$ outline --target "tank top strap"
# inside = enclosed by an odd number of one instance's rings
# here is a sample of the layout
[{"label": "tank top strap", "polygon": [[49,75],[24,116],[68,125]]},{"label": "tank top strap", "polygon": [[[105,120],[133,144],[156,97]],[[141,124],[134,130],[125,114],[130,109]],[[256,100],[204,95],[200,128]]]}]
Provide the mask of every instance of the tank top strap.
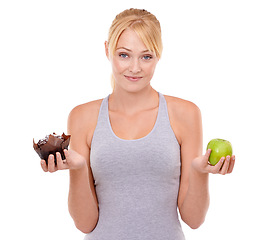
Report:
[{"label": "tank top strap", "polygon": [[98,117],[98,119],[97,123],[101,123],[102,125],[106,125],[108,122],[108,101],[110,94],[108,96],[103,99],[101,105]]},{"label": "tank top strap", "polygon": [[93,139],[92,142],[95,139],[101,139],[101,136],[108,137],[109,135],[109,129],[107,128],[108,124],[108,101],[109,95],[106,97],[102,99],[104,100],[102,100],[98,116],[97,121],[96,127],[93,135]]},{"label": "tank top strap", "polygon": [[161,125],[162,128],[164,125],[170,125],[169,118],[168,114],[167,103],[163,94],[159,92],[159,114],[158,119],[159,117],[158,121],[160,121],[157,123]]}]

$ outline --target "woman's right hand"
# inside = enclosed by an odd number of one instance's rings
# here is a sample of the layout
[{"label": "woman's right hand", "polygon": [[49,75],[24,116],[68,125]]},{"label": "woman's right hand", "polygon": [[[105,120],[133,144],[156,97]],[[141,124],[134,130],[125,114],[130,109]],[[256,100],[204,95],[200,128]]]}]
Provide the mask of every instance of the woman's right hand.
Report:
[{"label": "woman's right hand", "polygon": [[51,153],[48,158],[48,163],[47,165],[45,160],[41,160],[41,165],[42,169],[46,172],[51,172],[51,173],[55,172],[59,170],[63,170],[67,169],[74,170],[80,169],[87,166],[87,162],[85,158],[81,155],[75,151],[71,149],[67,150],[64,150],[65,158],[67,159],[63,160],[62,161],[61,154],[58,152],[56,153],[57,163],[56,165],[54,161],[54,157]]}]

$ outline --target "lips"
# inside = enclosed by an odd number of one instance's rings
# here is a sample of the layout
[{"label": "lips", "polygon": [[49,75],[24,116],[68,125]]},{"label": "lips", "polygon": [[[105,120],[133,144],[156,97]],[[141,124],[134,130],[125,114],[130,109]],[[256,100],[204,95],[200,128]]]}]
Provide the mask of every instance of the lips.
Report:
[{"label": "lips", "polygon": [[136,82],[140,80],[141,78],[142,80],[142,77],[132,76],[126,76],[125,74],[125,76],[129,81]]}]

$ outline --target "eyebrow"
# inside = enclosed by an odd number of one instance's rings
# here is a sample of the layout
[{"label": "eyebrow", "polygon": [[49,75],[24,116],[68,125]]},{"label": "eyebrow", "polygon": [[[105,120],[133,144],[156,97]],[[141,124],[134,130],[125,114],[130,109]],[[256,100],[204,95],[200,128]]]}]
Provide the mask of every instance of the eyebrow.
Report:
[{"label": "eyebrow", "polygon": [[[133,51],[125,47],[120,47],[115,50],[124,49],[127,51],[131,52]],[[151,52],[149,50],[146,50],[142,51],[142,53],[149,52]]]}]

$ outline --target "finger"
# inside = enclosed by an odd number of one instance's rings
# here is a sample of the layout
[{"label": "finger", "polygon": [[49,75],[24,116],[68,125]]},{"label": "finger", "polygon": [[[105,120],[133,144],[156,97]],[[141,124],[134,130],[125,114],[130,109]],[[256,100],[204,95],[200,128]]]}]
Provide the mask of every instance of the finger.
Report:
[{"label": "finger", "polygon": [[57,163],[57,169],[60,170],[67,169],[67,165],[62,159],[62,157],[60,153],[58,152],[56,153]]},{"label": "finger", "polygon": [[65,156],[65,160],[67,164],[69,161],[69,153],[67,149],[64,149],[63,151]]},{"label": "finger", "polygon": [[208,149],[205,154],[204,157],[205,161],[208,163],[209,162],[209,158],[212,150],[210,149]]},{"label": "finger", "polygon": [[212,170],[212,166],[209,161],[209,158],[212,151],[211,149],[208,149],[205,154],[203,160],[204,161],[203,164],[204,165],[207,172],[211,172]]},{"label": "finger", "polygon": [[63,163],[61,155],[59,152],[56,152],[56,159],[57,169],[59,170],[63,169]]},{"label": "finger", "polygon": [[69,151],[66,149],[63,150],[65,156],[65,160],[66,168],[69,169],[71,164],[71,156],[70,151],[71,151],[73,150],[69,150]]},{"label": "finger", "polygon": [[48,168],[45,160],[42,159],[40,163],[42,168],[44,172],[48,172]]},{"label": "finger", "polygon": [[231,173],[233,170],[235,163],[235,155],[232,155],[229,167],[227,173]]},{"label": "finger", "polygon": [[230,158],[232,158],[228,155],[225,159],[224,164],[223,163],[222,167],[220,171],[220,174],[225,175],[227,173],[230,163]]},{"label": "finger", "polygon": [[222,157],[216,165],[212,167],[212,173],[215,174],[219,173],[222,167],[225,160],[225,157]]},{"label": "finger", "polygon": [[54,160],[54,155],[52,154],[50,154],[48,158],[48,171],[51,172],[51,173],[56,171],[56,168]]}]

